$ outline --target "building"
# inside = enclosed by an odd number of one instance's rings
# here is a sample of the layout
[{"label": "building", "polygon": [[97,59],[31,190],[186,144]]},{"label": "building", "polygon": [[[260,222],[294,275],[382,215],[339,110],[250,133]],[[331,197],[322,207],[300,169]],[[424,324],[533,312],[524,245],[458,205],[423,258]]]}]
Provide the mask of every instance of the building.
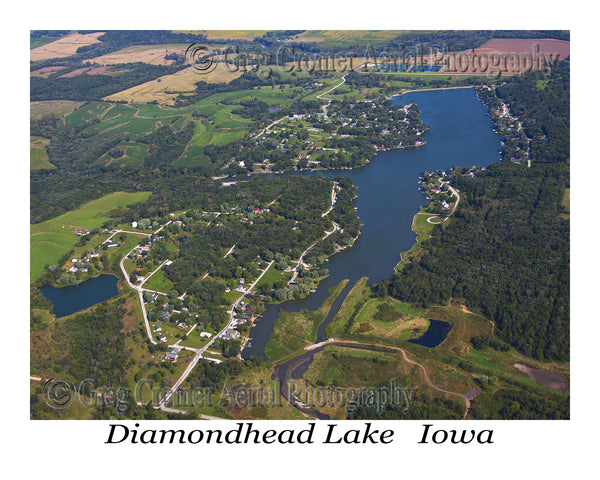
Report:
[{"label": "building", "polygon": [[174,348],[166,354],[165,357],[166,360],[173,361],[173,362],[177,360],[178,356],[179,349],[175,348]]},{"label": "building", "polygon": [[238,338],[239,336],[239,332],[230,328],[223,333],[222,338],[226,340],[233,340]]},{"label": "building", "polygon": [[213,335],[212,334],[208,332],[204,332],[204,331],[200,333],[200,336],[204,338],[209,338]]}]

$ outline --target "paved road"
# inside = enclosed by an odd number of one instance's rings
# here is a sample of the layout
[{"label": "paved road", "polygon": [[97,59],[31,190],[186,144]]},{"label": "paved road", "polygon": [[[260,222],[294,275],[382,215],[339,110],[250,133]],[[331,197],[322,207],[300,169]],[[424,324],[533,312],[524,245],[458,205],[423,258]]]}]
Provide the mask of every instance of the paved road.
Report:
[{"label": "paved road", "polygon": [[[126,255],[121,258],[119,266],[129,287],[136,291],[138,294],[143,316],[146,330],[150,342],[155,345],[157,344],[153,337],[150,327],[143,297],[143,291],[149,291],[154,292],[153,290],[143,289],[142,285],[169,260],[166,260],[146,278],[144,280],[139,286],[132,284],[126,271],[124,266],[124,262],[127,258],[138,247],[137,245],[129,251]],[[139,232],[129,232],[121,230],[115,231],[105,242],[109,240],[114,234],[121,232],[139,234],[148,236],[155,235],[159,232],[166,226],[171,223],[171,220],[159,228],[152,234],[147,234]],[[161,292],[155,292],[163,295],[167,295]]]},{"label": "paved road", "polygon": [[242,299],[248,295],[274,262],[273,259],[267,266],[261,274],[245,292],[233,303],[230,313],[230,319],[227,325],[217,334],[202,348],[195,350],[196,354],[186,369],[181,376],[165,396],[155,408],[159,408],[166,411],[165,403],[171,398],[176,391],[189,375],[194,367],[202,357],[202,355],[214,342],[218,338],[229,328],[233,327],[235,309]]},{"label": "paved road", "polygon": [[303,264],[303,258],[316,244],[325,239],[339,229],[341,227],[337,223],[332,221],[333,227],[332,231],[328,232],[321,238],[308,247],[301,255],[294,270],[294,273],[292,277],[288,282],[288,286],[289,285],[294,282],[297,277],[300,265]]},{"label": "paved road", "polygon": [[[293,271],[294,271],[292,278],[288,282],[288,286],[294,282],[297,277],[299,270],[301,264],[302,266],[304,256],[319,242],[323,240],[340,228],[338,224],[332,221],[334,229],[330,232],[326,232],[324,236],[308,247],[301,255]],[[332,192],[331,196],[332,204],[328,210],[321,215],[324,217],[332,211],[335,205],[337,196],[336,187],[337,183],[335,181],[332,187]]]}]

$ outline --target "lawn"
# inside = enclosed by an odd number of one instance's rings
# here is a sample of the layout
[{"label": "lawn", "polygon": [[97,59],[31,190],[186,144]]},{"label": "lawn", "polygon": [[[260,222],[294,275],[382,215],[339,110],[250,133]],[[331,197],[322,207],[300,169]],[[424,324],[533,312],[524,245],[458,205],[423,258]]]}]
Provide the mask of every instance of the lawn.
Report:
[{"label": "lawn", "polygon": [[100,227],[105,221],[109,219],[106,215],[115,208],[130,205],[144,201],[150,196],[150,192],[127,193],[123,192],[116,192],[87,203],[79,208],[59,216],[31,226],[30,231],[30,280],[32,281],[44,274],[44,266],[55,263],[65,254],[72,250],[79,238],[70,228],[77,227],[92,230]]},{"label": "lawn", "polygon": [[[401,253],[401,261],[395,266],[396,271],[400,271],[407,262],[419,252],[420,248],[420,243],[429,238],[436,224],[442,223],[439,215],[426,213],[423,210],[416,214],[413,220],[412,229],[417,235],[415,244],[407,251]],[[431,218],[431,222],[427,221]]]},{"label": "lawn", "polygon": [[160,268],[157,272],[153,274],[147,282],[143,284],[143,288],[158,291],[165,293],[170,292],[173,288],[173,284],[165,275],[163,268]]},{"label": "lawn", "polygon": [[228,305],[233,305],[237,299],[241,297],[244,293],[234,290],[229,291],[231,292],[224,293],[224,297],[227,301]]},{"label": "lawn", "polygon": [[285,272],[275,269],[275,263],[273,263],[261,278],[256,285],[255,288],[256,290],[261,284],[271,285],[283,278],[284,278]]}]

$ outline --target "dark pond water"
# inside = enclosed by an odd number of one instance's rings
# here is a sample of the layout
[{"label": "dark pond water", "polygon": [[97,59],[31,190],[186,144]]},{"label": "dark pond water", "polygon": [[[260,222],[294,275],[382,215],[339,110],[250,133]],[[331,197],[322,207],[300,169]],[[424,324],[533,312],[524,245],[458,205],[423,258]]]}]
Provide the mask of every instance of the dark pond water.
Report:
[{"label": "dark pond water", "polygon": [[41,293],[51,302],[54,307],[54,312],[57,317],[63,317],[87,308],[91,306],[109,299],[118,294],[117,284],[118,278],[113,275],[100,275],[76,285],[72,285],[60,288],[45,286],[40,288]]},{"label": "dark pond water", "polygon": [[430,325],[424,334],[419,338],[408,340],[409,342],[431,348],[440,344],[446,337],[452,328],[451,324],[447,322],[429,319]]},{"label": "dark pond water", "polygon": [[251,347],[243,349],[243,356],[247,358],[252,355],[264,356],[264,348],[273,330],[273,326],[280,312],[285,311],[314,310],[323,302],[329,289],[345,278],[350,281],[331,311],[329,317],[319,330],[317,342],[325,339],[324,327],[331,319],[352,285],[363,276],[369,276],[369,284],[377,283],[391,276],[402,252],[407,250],[414,244],[416,237],[411,228],[413,217],[426,202],[422,193],[418,191],[418,177],[423,170],[448,169],[453,166],[489,165],[500,158],[500,137],[494,133],[487,110],[478,99],[472,89],[456,89],[408,93],[394,98],[394,102],[404,104],[416,102],[420,109],[423,121],[432,127],[425,137],[428,144],[417,148],[401,149],[378,153],[373,161],[364,167],[353,170],[310,172],[304,174],[332,176],[342,175],[351,177],[358,188],[357,211],[363,225],[360,236],[355,245],[333,256],[322,266],[329,270],[330,275],[322,282],[315,293],[301,300],[290,301],[277,305],[268,305],[265,312],[251,332]]}]

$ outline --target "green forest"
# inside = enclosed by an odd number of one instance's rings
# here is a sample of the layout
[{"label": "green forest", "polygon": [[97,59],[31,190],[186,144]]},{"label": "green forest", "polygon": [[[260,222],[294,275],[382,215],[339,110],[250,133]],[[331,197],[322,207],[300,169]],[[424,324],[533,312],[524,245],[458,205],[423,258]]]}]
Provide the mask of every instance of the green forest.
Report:
[{"label": "green forest", "polygon": [[473,177],[469,176],[466,168],[453,170],[452,183],[461,193],[461,203],[452,221],[433,232],[420,257],[382,285],[383,290],[395,298],[423,305],[438,303],[445,304],[452,298],[465,300],[468,307],[481,312],[495,323],[496,333],[524,354],[542,360],[569,360],[569,219],[562,202],[565,190],[569,185],[569,64],[565,60],[543,90],[536,88],[537,76],[517,77],[496,89],[512,111],[518,112],[528,136],[532,137],[531,168],[511,163],[495,163],[485,169],[478,169]]}]

